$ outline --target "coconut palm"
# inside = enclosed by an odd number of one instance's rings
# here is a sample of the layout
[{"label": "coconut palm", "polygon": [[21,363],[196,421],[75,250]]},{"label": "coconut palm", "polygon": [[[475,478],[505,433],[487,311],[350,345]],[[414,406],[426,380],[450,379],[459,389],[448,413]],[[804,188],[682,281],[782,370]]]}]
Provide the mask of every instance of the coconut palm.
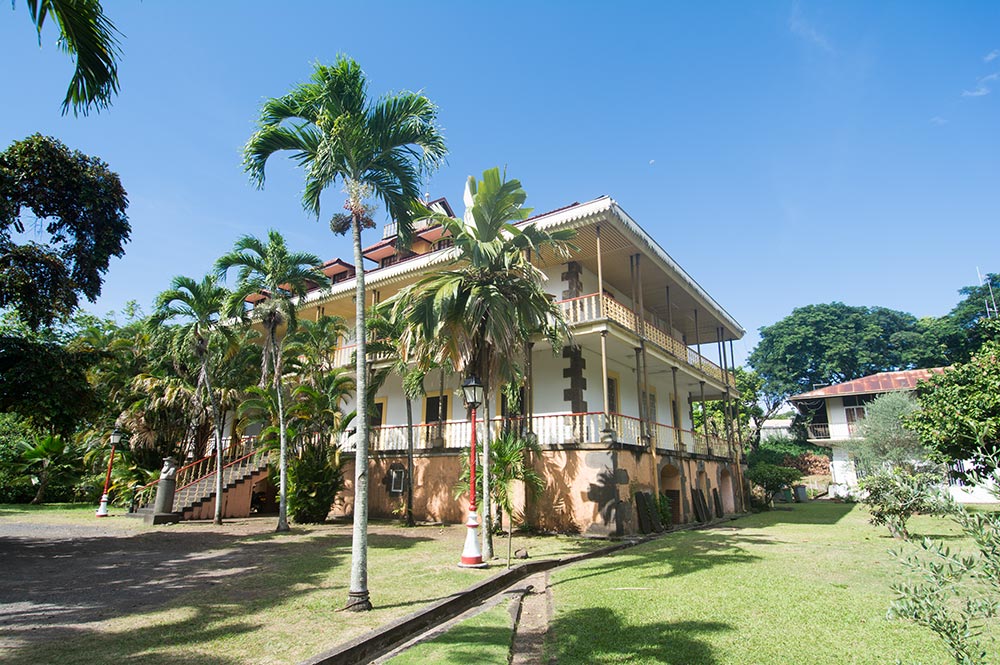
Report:
[{"label": "coconut palm", "polygon": [[212,414],[216,460],[216,495],[214,517],[214,524],[222,525],[223,463],[222,438],[224,425],[221,409],[213,384],[213,372],[210,366],[210,346],[215,338],[229,338],[228,329],[218,326],[220,316],[229,301],[229,291],[217,282],[217,276],[209,274],[199,282],[187,276],[175,276],[171,283],[171,288],[159,294],[156,300],[156,310],[153,319],[157,324],[180,318],[186,321],[174,329],[174,347],[192,351],[201,365],[196,386],[196,396],[207,395]]},{"label": "coconut palm", "polygon": [[[522,207],[527,197],[518,180],[506,180],[496,168],[485,171],[481,182],[469,177],[465,196],[467,207],[464,220],[424,211],[423,215],[443,225],[445,233],[453,237],[460,261],[458,267],[429,274],[391,299],[393,315],[405,324],[400,343],[407,356],[428,353],[441,362],[449,362],[459,372],[476,374],[487,387],[520,382],[521,372],[518,360],[522,355],[524,340],[541,333],[558,349],[567,332],[560,310],[542,288],[543,273],[531,263],[528,254],[546,248],[559,254],[566,254],[573,231],[544,232],[531,225],[516,226],[530,215],[530,209]],[[492,557],[490,502],[484,502],[483,556]],[[489,463],[483,467],[483,495],[491,497]],[[490,461],[488,427],[483,452],[484,460]]]},{"label": "coconut palm", "polygon": [[[292,158],[307,170],[303,201],[305,209],[319,217],[321,192],[340,182],[346,195],[345,213],[334,214],[329,225],[337,235],[351,230],[356,271],[356,361],[357,395],[367,395],[365,320],[365,290],[361,235],[362,229],[372,227],[373,200],[383,203],[397,227],[399,245],[408,246],[412,233],[412,203],[420,198],[422,174],[440,164],[446,152],[442,134],[436,125],[437,108],[422,94],[405,92],[389,95],[375,101],[369,99],[367,79],[357,62],[341,56],[333,66],[316,64],[309,83],[300,84],[284,96],[265,101],[260,114],[260,127],[250,138],[244,150],[244,167],[257,186],[263,187],[266,161],[277,151],[291,151]],[[358,400],[354,517],[351,577],[347,609],[359,611],[372,609],[367,578],[368,468],[368,408],[363,398]]]},{"label": "coconut palm", "polygon": [[253,236],[247,235],[238,239],[232,251],[219,258],[216,263],[216,272],[222,279],[232,267],[237,269],[237,284],[229,299],[227,314],[249,321],[250,316],[245,303],[249,296],[265,296],[254,305],[252,319],[261,324],[265,333],[262,357],[261,386],[266,385],[269,376],[272,380],[278,405],[280,449],[279,466],[279,514],[277,532],[289,530],[287,518],[287,441],[283,400],[283,373],[282,348],[285,337],[278,332],[283,326],[286,332],[294,331],[297,323],[296,310],[292,298],[302,298],[312,285],[329,286],[329,279],[321,270],[322,261],[313,254],[289,251],[282,235],[274,230],[269,230],[267,243]]}]

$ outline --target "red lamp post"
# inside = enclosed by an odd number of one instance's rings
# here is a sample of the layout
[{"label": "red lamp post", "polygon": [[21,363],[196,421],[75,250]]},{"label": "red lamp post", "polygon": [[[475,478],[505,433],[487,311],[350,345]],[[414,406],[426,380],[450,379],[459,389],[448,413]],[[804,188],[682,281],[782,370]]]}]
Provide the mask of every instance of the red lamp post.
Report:
[{"label": "red lamp post", "polygon": [[97,517],[108,517],[108,503],[109,497],[108,493],[113,463],[117,445],[121,442],[122,435],[121,431],[116,428],[112,433],[110,437],[111,447],[111,453],[108,465],[103,492],[100,502],[99,507],[96,512]]},{"label": "red lamp post", "polygon": [[463,395],[466,406],[470,409],[471,432],[470,459],[470,501],[468,518],[466,524],[468,528],[465,544],[459,565],[460,567],[479,568],[487,566],[482,557],[478,535],[478,520],[476,500],[476,409],[483,402],[484,390],[483,386],[475,376],[470,376],[462,383]]}]

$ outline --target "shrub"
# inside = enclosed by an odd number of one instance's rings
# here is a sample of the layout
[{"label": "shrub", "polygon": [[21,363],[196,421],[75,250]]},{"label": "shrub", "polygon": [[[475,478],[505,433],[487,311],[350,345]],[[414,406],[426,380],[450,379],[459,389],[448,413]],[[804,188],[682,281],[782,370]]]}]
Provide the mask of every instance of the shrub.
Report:
[{"label": "shrub", "polygon": [[748,456],[748,463],[751,467],[761,463],[777,466],[794,468],[806,475],[816,475],[829,473],[829,450],[822,447],[799,443],[792,439],[785,437],[773,436],[763,440],[757,450],[751,452]]},{"label": "shrub", "polygon": [[661,492],[656,500],[656,506],[660,519],[661,524],[666,528],[672,525],[673,518],[672,517],[671,503],[670,499],[666,493]]},{"label": "shrub", "polygon": [[774,495],[789,485],[802,478],[802,473],[796,469],[785,467],[763,462],[759,462],[748,469],[746,476],[750,481],[762,489],[764,493],[763,503],[768,506],[772,503]]},{"label": "shrub", "polygon": [[290,460],[288,471],[288,477],[290,488],[288,495],[288,508],[290,517],[294,522],[302,524],[313,524],[322,523],[326,520],[337,494],[344,486],[342,469],[338,449],[322,443],[306,444],[301,452]]},{"label": "shrub", "polygon": [[875,525],[885,525],[894,538],[910,539],[906,524],[909,518],[918,513],[936,513],[941,511],[941,495],[937,487],[942,479],[941,474],[926,472],[911,472],[906,469],[898,467],[881,471],[865,478],[859,484],[864,494],[862,501],[868,508],[871,514],[870,522]]}]

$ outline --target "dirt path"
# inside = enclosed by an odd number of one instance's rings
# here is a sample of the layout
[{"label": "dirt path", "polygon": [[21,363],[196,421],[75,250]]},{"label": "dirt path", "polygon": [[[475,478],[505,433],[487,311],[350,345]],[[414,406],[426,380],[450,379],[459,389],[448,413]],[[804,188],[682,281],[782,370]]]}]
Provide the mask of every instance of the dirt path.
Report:
[{"label": "dirt path", "polygon": [[542,572],[529,577],[523,582],[532,588],[522,597],[519,617],[517,617],[511,651],[512,656],[511,665],[535,665],[543,662],[545,640],[553,614],[553,604],[548,572]]},{"label": "dirt path", "polygon": [[[3,574],[0,578],[0,660],[12,649],[18,649],[73,633],[77,629],[110,618],[155,609],[181,594],[218,583],[221,579],[251,570],[279,554],[282,545],[265,536],[274,532],[275,518],[267,517],[233,520],[218,528],[209,523],[184,523],[150,529],[128,517],[112,517],[92,523],[50,523],[0,518],[0,559],[3,563]],[[349,527],[330,525],[329,531],[349,533]],[[260,541],[252,541],[248,547],[247,537],[261,535]]]}]

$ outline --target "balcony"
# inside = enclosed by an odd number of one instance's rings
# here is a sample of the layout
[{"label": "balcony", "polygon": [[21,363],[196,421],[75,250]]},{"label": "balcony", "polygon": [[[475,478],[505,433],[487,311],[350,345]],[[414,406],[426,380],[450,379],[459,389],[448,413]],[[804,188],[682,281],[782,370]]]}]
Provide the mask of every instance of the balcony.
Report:
[{"label": "balcony", "polygon": [[[530,430],[535,434],[541,447],[601,442],[604,432],[604,415],[600,412],[543,415],[532,418]],[[734,451],[725,440],[714,436],[705,438],[703,434],[654,422],[651,434],[659,451],[680,451],[731,458]],[[470,445],[471,423],[467,420],[413,424],[414,450],[443,449],[463,449]],[[371,451],[407,451],[407,425],[390,425],[371,428],[369,445]],[[645,448],[647,444],[641,438],[641,421],[637,418],[620,414],[609,414],[607,425],[613,432],[618,443],[627,447]],[[523,418],[504,419],[495,417],[488,425],[494,438],[506,427],[519,428],[526,424]],[[356,433],[345,433],[340,440],[342,450],[352,452],[356,445]],[[477,423],[477,434],[481,439],[486,433],[486,423],[481,421]],[[681,443],[678,449],[678,435]]]},{"label": "balcony", "polygon": [[[637,335],[639,331],[638,321],[635,312],[613,298],[592,294],[558,302],[568,325],[574,325],[605,320],[613,321],[627,330]],[[720,367],[648,321],[644,321],[644,330],[646,339],[660,349],[675,358],[682,361],[724,384],[726,383],[726,374]],[[735,377],[729,374],[728,381],[730,386],[735,387]]]},{"label": "balcony", "polygon": [[809,440],[810,439],[830,439],[831,437],[829,424],[811,424],[807,426]]}]

